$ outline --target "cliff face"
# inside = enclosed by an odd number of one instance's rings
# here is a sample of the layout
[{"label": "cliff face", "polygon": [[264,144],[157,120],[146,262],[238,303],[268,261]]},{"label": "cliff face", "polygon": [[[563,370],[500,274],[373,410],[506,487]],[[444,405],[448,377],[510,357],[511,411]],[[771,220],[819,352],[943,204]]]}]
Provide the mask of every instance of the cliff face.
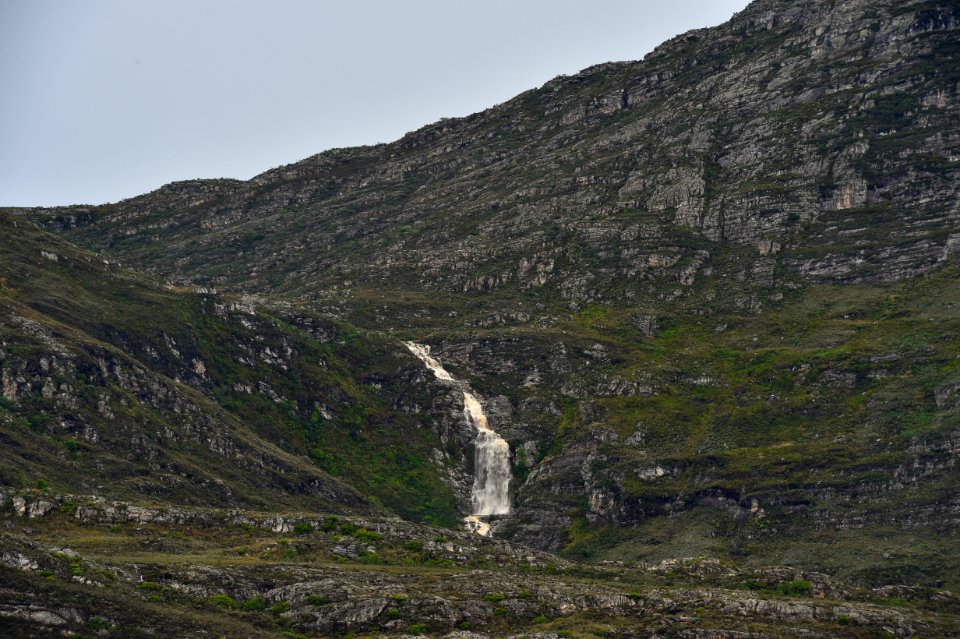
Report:
[{"label": "cliff face", "polygon": [[59,229],[81,224],[69,236],[176,279],[299,294],[325,292],[342,285],[427,289],[445,293],[546,287],[573,302],[616,300],[651,276],[689,285],[728,246],[742,248],[760,272],[774,263],[810,278],[835,281],[889,280],[912,276],[943,261],[957,247],[957,107],[956,35],[958,8],[944,2],[759,2],[719,28],[688,33],[662,45],[642,62],[607,64],[554,80],[507,103],[465,119],[440,121],[389,145],[329,152],[260,175],[249,182],[205,181],[172,184],[146,196],[90,211],[72,210],[48,222]]},{"label": "cliff face", "polygon": [[[865,582],[955,580],[957,552],[943,561],[939,544],[954,545],[960,512],[956,488],[960,376],[957,265],[960,248],[960,7],[948,1],[758,0],[724,26],[683,34],[638,62],[605,64],[548,83],[480,114],[430,125],[391,144],[327,152],[244,181],[184,181],[114,205],[15,212],[66,239],[178,285],[217,288],[224,295],[256,294],[285,308],[293,326],[310,316],[358,327],[379,345],[349,355],[384,364],[365,401],[399,413],[402,433],[419,414],[433,432],[416,462],[447,481],[447,502],[462,496],[470,462],[458,398],[420,387],[417,401],[402,393],[417,363],[388,349],[402,338],[430,342],[447,367],[472,384],[513,451],[515,511],[494,524],[496,534],[574,556],[617,560],[716,555],[752,562],[789,560]],[[308,384],[293,401],[294,421],[307,422],[329,389]],[[372,415],[352,415],[344,398],[335,420],[342,436]],[[339,448],[316,435],[320,467],[335,470],[322,447]],[[240,390],[208,394],[228,410]],[[416,464],[393,455],[389,468]]]}]

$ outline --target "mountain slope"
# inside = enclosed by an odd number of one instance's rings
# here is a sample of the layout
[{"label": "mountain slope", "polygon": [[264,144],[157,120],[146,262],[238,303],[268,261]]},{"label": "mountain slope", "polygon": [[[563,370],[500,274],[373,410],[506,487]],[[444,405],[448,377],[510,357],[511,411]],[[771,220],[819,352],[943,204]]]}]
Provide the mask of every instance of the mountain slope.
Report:
[{"label": "mountain slope", "polygon": [[2,399],[3,445],[0,483],[26,487],[40,480],[57,491],[194,504],[308,507],[322,510],[377,512],[370,499],[406,515],[449,524],[456,520],[456,500],[427,459],[440,442],[432,429],[412,438],[421,422],[394,407],[397,392],[410,395],[410,382],[402,377],[414,362],[392,344],[360,335],[349,326],[266,305],[253,297],[225,298],[204,292],[158,286],[156,282],[0,214],[2,267],[0,273]]},{"label": "mountain slope", "polygon": [[[493,527],[496,534],[580,558],[639,561],[705,554],[743,562],[796,564],[868,584],[896,583],[956,586],[958,520],[956,453],[960,435],[957,259],[960,246],[959,10],[955,3],[920,0],[758,0],[725,25],[676,37],[640,62],[601,65],[549,83],[483,113],[426,127],[390,145],[330,151],[245,181],[184,181],[114,205],[13,212],[69,240],[179,285],[212,287],[358,326],[385,350],[406,338],[428,341],[450,370],[473,385],[513,452],[515,509]],[[448,487],[461,498],[469,463],[456,396],[431,402],[422,391],[405,408],[433,407],[421,415],[439,436],[440,465],[454,469]],[[309,403],[300,402],[301,422],[309,419]]]},{"label": "mountain slope", "polygon": [[[58,212],[52,226],[80,225],[70,236],[176,279],[285,293],[334,295],[345,285],[455,292],[543,287],[575,304],[587,299],[609,301],[633,293],[646,278],[686,281],[710,266],[724,245],[762,251],[792,271],[817,278],[848,281],[905,277],[942,261],[957,230],[956,48],[957,8],[937,2],[756,2],[725,26],[684,35],[660,47],[642,62],[601,65],[569,78],[559,78],[498,107],[461,120],[444,120],[389,145],[333,151],[260,175],[249,182],[209,181],[178,183],[118,205]],[[599,276],[624,278],[621,284],[589,282]]]}]

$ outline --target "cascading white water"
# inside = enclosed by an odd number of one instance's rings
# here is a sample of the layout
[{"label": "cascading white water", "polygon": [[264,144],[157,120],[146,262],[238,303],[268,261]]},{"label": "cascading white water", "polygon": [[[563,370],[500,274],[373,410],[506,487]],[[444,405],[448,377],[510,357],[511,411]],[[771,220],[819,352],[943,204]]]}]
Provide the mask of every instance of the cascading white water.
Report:
[{"label": "cascading white water", "polygon": [[479,516],[509,513],[510,508],[508,490],[511,477],[509,458],[510,453],[508,443],[489,427],[487,419],[477,398],[469,392],[464,391],[464,410],[469,420],[474,424],[478,431],[475,447],[475,476],[472,494],[474,514]]},{"label": "cascading white water", "polygon": [[438,380],[451,382],[457,385],[463,393],[465,418],[477,429],[477,437],[475,441],[475,473],[472,491],[472,502],[473,514],[465,518],[468,528],[484,536],[489,533],[489,525],[480,519],[485,516],[509,513],[510,507],[508,490],[511,478],[509,444],[494,431],[490,427],[479,400],[464,383],[458,381],[434,358],[430,354],[430,346],[405,341],[404,345],[430,369]]}]

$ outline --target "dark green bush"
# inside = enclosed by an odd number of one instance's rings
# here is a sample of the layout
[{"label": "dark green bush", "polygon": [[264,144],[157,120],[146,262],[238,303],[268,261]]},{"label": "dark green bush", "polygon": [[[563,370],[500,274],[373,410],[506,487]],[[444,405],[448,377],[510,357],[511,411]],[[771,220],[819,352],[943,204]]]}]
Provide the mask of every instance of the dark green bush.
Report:
[{"label": "dark green bush", "polygon": [[110,625],[105,619],[99,616],[91,616],[87,622],[88,627],[93,630],[100,630],[109,629]]},{"label": "dark green bush", "polygon": [[336,530],[339,522],[338,517],[331,515],[325,517],[322,526],[322,530],[325,532],[332,532]]},{"label": "dark green bush", "polygon": [[264,611],[267,607],[267,603],[262,596],[255,596],[255,597],[245,600],[242,605],[242,610],[253,611]]},{"label": "dark green bush", "polygon": [[812,589],[812,584],[807,581],[799,580],[779,584],[777,589],[780,594],[786,596],[802,596],[809,595]]},{"label": "dark green bush", "polygon": [[229,609],[235,609],[238,607],[236,601],[231,597],[225,594],[214,594],[209,597],[209,601],[215,605]]},{"label": "dark green bush", "polygon": [[359,541],[368,542],[374,542],[382,540],[382,535],[374,531],[372,531],[362,528],[360,528],[353,533],[353,537]]}]

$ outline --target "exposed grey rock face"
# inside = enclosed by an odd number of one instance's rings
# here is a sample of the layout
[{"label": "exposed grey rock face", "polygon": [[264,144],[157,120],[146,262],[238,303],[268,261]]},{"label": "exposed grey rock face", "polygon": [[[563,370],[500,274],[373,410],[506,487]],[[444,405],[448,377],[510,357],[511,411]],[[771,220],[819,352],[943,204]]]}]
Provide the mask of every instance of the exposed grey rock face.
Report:
[{"label": "exposed grey rock face", "polygon": [[[945,260],[958,229],[958,78],[949,70],[958,9],[930,2],[795,2],[759,0],[722,27],[685,34],[662,45],[641,62],[598,65],[571,77],[560,77],[516,99],[470,118],[440,121],[389,145],[329,152],[263,174],[246,183],[222,180],[174,183],[148,195],[99,209],[77,208],[45,213],[45,223],[99,247],[109,248],[176,279],[270,290],[267,273],[285,273],[280,289],[344,291],[361,283],[416,285],[425,289],[481,293],[507,288],[549,287],[576,305],[621,293],[595,278],[624,277],[633,282],[664,279],[690,284],[703,277],[721,243],[758,248],[807,278],[840,281],[889,280],[915,276]],[[184,249],[189,240],[207,247],[244,245],[250,236],[258,240],[239,252]],[[688,229],[703,241],[679,245],[675,229]],[[240,258],[250,266],[241,275],[222,268]],[[590,263],[591,254],[603,258],[603,267]],[[891,231],[909,229],[890,243]],[[500,316],[492,322],[523,321]],[[687,262],[699,254],[702,265]]]},{"label": "exposed grey rock face", "polygon": [[0,562],[19,569],[22,570],[36,570],[39,568],[39,564],[23,553],[12,551],[4,551],[0,556]]},{"label": "exposed grey rock face", "polygon": [[[16,212],[66,237],[208,297],[209,317],[245,326],[237,360],[265,374],[230,381],[228,389],[284,407],[296,402],[277,380],[296,375],[298,345],[256,310],[262,302],[332,350],[353,339],[297,310],[323,313],[393,340],[420,338],[478,392],[513,452],[513,513],[492,523],[495,534],[554,551],[618,544],[657,558],[679,551],[747,554],[791,535],[884,529],[954,533],[960,525],[960,502],[955,489],[957,384],[949,336],[920,342],[934,319],[891,299],[930,278],[955,273],[960,249],[960,81],[957,46],[960,10],[951,3],[916,0],[756,1],[725,26],[679,35],[639,62],[601,65],[561,78],[478,115],[432,124],[391,144],[327,152],[244,181],[184,181],[115,205]],[[201,410],[197,396],[237,398],[214,383],[217,362],[174,335],[155,336],[144,346],[117,340],[121,351],[79,352],[26,316],[11,315],[18,330],[45,347],[38,358],[2,364],[2,396],[17,405],[37,396],[66,413],[85,399],[70,378],[87,371],[102,388],[97,411],[155,465],[165,445],[202,446],[218,459],[276,479],[304,465],[238,438],[230,417]],[[422,416],[434,438],[424,459],[468,510],[472,452],[460,397],[395,352],[388,369],[362,375],[361,385],[402,416]],[[148,433],[121,419],[126,394],[176,418],[177,428]],[[337,419],[357,397],[327,390],[293,407],[319,425]],[[307,477],[294,485],[338,504],[360,500],[328,477]],[[106,433],[65,420],[45,427],[88,443],[105,441]],[[49,267],[69,267],[69,252],[47,246],[30,253]],[[793,612],[737,598],[733,609],[790,619]],[[228,489],[207,478],[202,491],[230,501]],[[332,554],[360,558],[365,548],[348,542]],[[296,523],[275,519],[269,529],[288,533]],[[858,291],[837,302],[830,294],[842,286]],[[171,383],[135,362],[151,362]],[[167,472],[166,481],[182,482],[186,472]],[[151,517],[133,510],[116,516]]]}]

